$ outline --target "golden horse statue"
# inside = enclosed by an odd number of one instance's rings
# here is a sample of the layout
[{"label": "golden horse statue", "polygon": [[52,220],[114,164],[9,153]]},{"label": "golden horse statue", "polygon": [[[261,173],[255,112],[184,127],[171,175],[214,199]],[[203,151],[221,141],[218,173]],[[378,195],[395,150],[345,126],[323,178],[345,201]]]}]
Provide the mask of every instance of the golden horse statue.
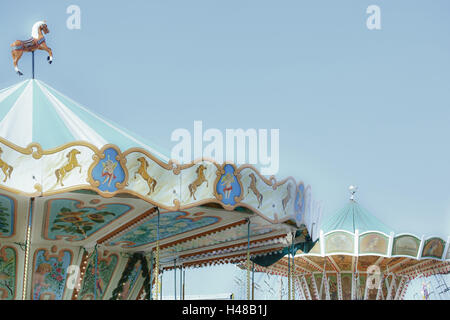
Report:
[{"label": "golden horse statue", "polygon": [[[5,175],[3,182],[6,182],[8,178],[12,177],[11,176],[12,170],[13,172],[13,167],[9,165],[4,161],[0,159],[0,167]],[[0,147],[0,156],[3,152],[3,151]]]},{"label": "golden horse statue", "polygon": [[258,207],[259,209],[262,204],[263,198],[263,196],[259,191],[256,186],[256,178],[254,174],[250,172],[249,176],[251,179],[250,186],[249,184],[247,195],[249,194],[250,190],[253,192],[256,197],[258,201]]},{"label": "golden horse statue", "polygon": [[149,195],[154,191],[157,184],[157,181],[148,174],[147,169],[149,165],[147,161],[144,157],[139,157],[136,161],[140,162],[140,166],[136,173],[135,173],[134,177],[136,180],[136,175],[139,174],[147,183],[149,188],[149,192],[146,194]]},{"label": "golden horse statue", "polygon": [[208,186],[208,182],[205,177],[204,171],[206,170],[206,167],[202,164],[196,169],[197,177],[191,184],[189,184],[188,188],[190,192],[190,197],[193,197],[195,201],[196,199],[195,194],[197,190],[198,187],[205,182],[207,183],[207,188]]},{"label": "golden horse statue", "polygon": [[22,56],[24,52],[33,52],[37,50],[42,50],[46,51],[49,55],[47,59],[50,65],[53,61],[53,57],[52,50],[46,45],[44,34],[48,34],[50,32],[47,25],[45,20],[43,21],[39,21],[34,24],[32,28],[32,38],[25,40],[17,40],[11,44],[12,50],[12,54],[13,62],[15,70],[19,75],[23,75],[23,74],[18,67],[18,62]]},{"label": "golden horse statue", "polygon": [[76,156],[81,152],[76,149],[74,149],[67,153],[66,157],[69,159],[67,164],[64,165],[60,168],[54,171],[57,179],[57,183],[60,182],[61,186],[65,186],[63,184],[63,180],[67,173],[74,169],[74,168],[78,167],[80,168],[79,172],[81,173],[82,168],[80,164],[78,162]]}]

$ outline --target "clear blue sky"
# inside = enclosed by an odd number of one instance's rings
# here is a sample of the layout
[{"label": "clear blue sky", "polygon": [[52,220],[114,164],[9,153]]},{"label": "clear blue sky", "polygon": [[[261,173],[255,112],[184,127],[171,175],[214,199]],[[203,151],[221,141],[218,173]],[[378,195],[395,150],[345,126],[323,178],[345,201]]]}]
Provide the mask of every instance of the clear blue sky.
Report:
[{"label": "clear blue sky", "polygon": [[[194,120],[202,120],[205,128],[280,128],[280,178],[292,176],[312,186],[314,194],[325,203],[324,218],[341,208],[348,199],[347,185],[356,184],[361,188],[357,198],[361,204],[396,231],[447,237],[450,233],[450,124],[450,25],[448,1],[377,0],[277,1],[198,0],[184,1],[53,1],[49,0],[0,2],[0,88],[20,81],[13,71],[9,46],[14,40],[28,38],[34,21],[46,19],[51,30],[47,42],[54,52],[54,63],[49,67],[42,52],[37,54],[37,77],[95,111],[170,150],[173,144],[170,140],[171,132],[178,127],[192,130]],[[371,31],[366,28],[366,7],[372,3],[381,7],[381,30]],[[66,8],[71,4],[78,4],[82,11],[81,30],[66,29]],[[21,60],[21,68],[29,75],[30,57]]]}]

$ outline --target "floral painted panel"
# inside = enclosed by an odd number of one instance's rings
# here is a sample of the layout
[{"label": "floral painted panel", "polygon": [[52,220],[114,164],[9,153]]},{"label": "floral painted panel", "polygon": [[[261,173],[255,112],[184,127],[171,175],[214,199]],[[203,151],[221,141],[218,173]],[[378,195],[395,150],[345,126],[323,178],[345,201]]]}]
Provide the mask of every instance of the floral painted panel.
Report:
[{"label": "floral painted panel", "polygon": [[88,264],[85,275],[83,279],[83,283],[82,288],[78,296],[80,300],[81,299],[94,299],[94,284],[95,282],[96,292],[95,298],[99,300],[103,298],[107,287],[112,277],[118,261],[118,256],[112,253],[108,258],[104,259],[99,259],[97,266],[97,281],[95,281],[95,260],[95,256],[93,255]]},{"label": "floral painted panel", "polygon": [[16,252],[13,248],[7,247],[3,247],[0,251],[0,300],[11,300],[15,298],[16,284],[16,261],[17,259]]},{"label": "floral painted panel", "polygon": [[[221,220],[219,219],[221,218],[209,216],[202,217],[202,212],[191,214],[187,212],[168,212],[160,215],[160,239],[162,239],[193,230],[214,224]],[[157,218],[156,216],[151,219],[138,226],[121,236],[111,243],[111,245],[115,245],[121,242],[127,243],[127,247],[134,247],[154,242],[156,241],[157,233]]]},{"label": "floral painted panel", "polygon": [[103,204],[98,206],[84,206],[81,201],[72,199],[56,199],[48,201],[47,214],[47,221],[46,238],[50,240],[57,240],[64,236],[71,237],[71,241],[79,241],[87,238],[119,217],[132,210],[132,207],[126,204],[114,203]]},{"label": "floral painted panel", "polygon": [[70,251],[63,251],[58,255],[54,255],[48,254],[48,250],[42,249],[36,252],[32,285],[32,300],[61,300],[64,292],[67,275],[67,269],[70,264],[72,259],[72,255]]},{"label": "floral painted panel", "polygon": [[14,200],[4,195],[0,195],[0,237],[4,237],[4,238],[12,236],[14,231],[15,207]]}]

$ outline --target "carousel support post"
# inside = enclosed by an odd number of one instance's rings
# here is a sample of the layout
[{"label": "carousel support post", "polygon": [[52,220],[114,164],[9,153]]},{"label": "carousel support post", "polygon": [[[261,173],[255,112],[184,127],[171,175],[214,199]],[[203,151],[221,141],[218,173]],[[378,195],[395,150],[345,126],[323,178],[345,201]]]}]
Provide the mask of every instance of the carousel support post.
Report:
[{"label": "carousel support post", "polygon": [[184,299],[183,298],[182,293],[182,277],[183,267],[181,263],[180,265],[180,300]]},{"label": "carousel support post", "polygon": [[153,273],[153,251],[151,251],[150,256],[150,267],[149,274],[150,278],[149,285],[149,300],[152,300],[152,295]]},{"label": "carousel support post", "polygon": [[292,300],[295,300],[295,283],[294,279],[295,275],[295,260],[294,249],[294,245],[292,245],[292,269],[291,273],[292,273],[291,277],[292,281]]},{"label": "carousel support post", "polygon": [[94,300],[97,300],[97,281],[98,263],[98,254],[97,243],[95,246],[95,265],[94,282]]},{"label": "carousel support post", "polygon": [[185,269],[183,269],[183,278],[182,291],[182,295],[184,301],[185,299]]},{"label": "carousel support post", "polygon": [[156,287],[155,294],[155,298],[157,301],[158,297],[158,293],[161,289],[159,271],[159,263],[160,265],[159,256],[159,245],[160,227],[160,213],[159,208],[156,208],[157,212],[157,229],[156,248],[155,267],[155,289]]},{"label": "carousel support post", "polygon": [[250,300],[250,219],[248,219],[248,239],[247,248],[247,300]]},{"label": "carousel support post", "polygon": [[35,66],[34,68],[35,64],[35,58],[34,60],[35,56],[35,52],[33,50],[32,52],[32,79],[36,78],[35,77],[35,71],[34,73]]},{"label": "carousel support post", "polygon": [[163,274],[161,273],[159,285],[159,292],[160,300],[162,300],[162,286]]},{"label": "carousel support post", "polygon": [[[35,198],[33,196],[31,199],[30,197],[29,208],[29,216],[25,248],[25,259],[24,268],[23,287],[22,300],[26,300],[27,282],[28,268],[29,262],[29,258],[31,242],[31,232],[32,222],[34,203]],[[34,298],[33,296],[32,299]]]},{"label": "carousel support post", "polygon": [[176,270],[177,272],[176,267],[176,257],[174,260],[174,300],[177,300],[177,289],[176,286],[177,288]]},{"label": "carousel support post", "polygon": [[252,262],[252,300],[255,300],[254,291],[255,291],[254,276],[254,262]]},{"label": "carousel support post", "polygon": [[291,276],[290,259],[290,249],[288,252],[288,300],[291,300]]}]

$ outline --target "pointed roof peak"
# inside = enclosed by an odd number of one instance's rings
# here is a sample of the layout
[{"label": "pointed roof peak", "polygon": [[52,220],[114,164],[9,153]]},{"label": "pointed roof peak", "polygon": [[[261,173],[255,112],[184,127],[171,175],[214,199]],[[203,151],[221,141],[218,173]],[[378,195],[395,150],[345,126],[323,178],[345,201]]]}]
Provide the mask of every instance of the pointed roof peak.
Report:
[{"label": "pointed roof peak", "polygon": [[354,199],[354,194],[358,188],[350,186],[354,188],[349,189],[352,194],[349,202],[343,208],[339,210],[322,224],[321,229],[325,233],[327,233],[336,230],[343,230],[355,233],[356,229],[360,233],[368,231],[377,231],[389,234],[394,230],[389,227],[363,207]]}]

